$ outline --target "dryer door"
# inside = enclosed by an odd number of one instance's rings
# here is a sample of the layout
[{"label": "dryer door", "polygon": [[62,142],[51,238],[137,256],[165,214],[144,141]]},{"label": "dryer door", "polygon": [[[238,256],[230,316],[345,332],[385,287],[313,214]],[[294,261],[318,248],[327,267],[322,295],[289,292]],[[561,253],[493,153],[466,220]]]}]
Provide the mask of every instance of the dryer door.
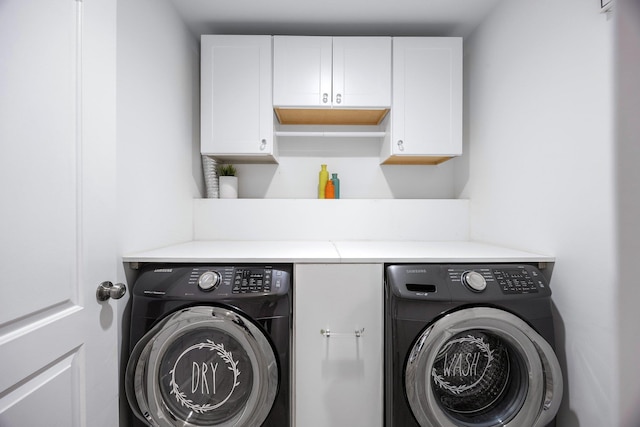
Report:
[{"label": "dryer door", "polygon": [[127,366],[126,385],[127,398],[134,412],[140,419],[153,426],[170,427],[181,426],[224,426],[253,427],[261,425],[269,413],[277,394],[279,373],[276,356],[268,339],[259,327],[242,315],[230,309],[212,306],[195,306],[175,312],[161,321],[138,342],[133,351]]},{"label": "dryer door", "polygon": [[421,427],[487,427],[491,426],[544,427],[556,416],[562,396],[563,386],[561,371],[553,349],[543,338],[521,319],[507,312],[493,308],[477,307],[459,310],[442,317],[421,333],[407,357],[405,372],[405,390],[413,413]]}]

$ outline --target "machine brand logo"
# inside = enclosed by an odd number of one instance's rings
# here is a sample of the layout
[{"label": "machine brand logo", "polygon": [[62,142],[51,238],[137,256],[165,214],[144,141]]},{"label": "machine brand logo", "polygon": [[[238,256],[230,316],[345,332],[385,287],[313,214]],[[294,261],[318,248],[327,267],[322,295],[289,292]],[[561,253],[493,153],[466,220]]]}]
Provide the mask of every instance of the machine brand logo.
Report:
[{"label": "machine brand logo", "polygon": [[154,273],[170,273],[174,270],[170,268],[159,268],[154,270]]},{"label": "machine brand logo", "polygon": [[410,270],[406,270],[407,274],[420,274],[427,273],[427,270],[425,269],[408,269]]}]

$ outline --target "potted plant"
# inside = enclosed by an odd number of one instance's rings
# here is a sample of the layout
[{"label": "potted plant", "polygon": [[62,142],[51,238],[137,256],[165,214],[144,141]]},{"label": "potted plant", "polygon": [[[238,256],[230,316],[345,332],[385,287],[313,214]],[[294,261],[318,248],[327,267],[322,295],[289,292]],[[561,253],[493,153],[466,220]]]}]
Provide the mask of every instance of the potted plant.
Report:
[{"label": "potted plant", "polygon": [[220,198],[238,198],[238,179],[236,175],[236,168],[231,164],[222,164],[218,166],[219,184],[219,190]]}]

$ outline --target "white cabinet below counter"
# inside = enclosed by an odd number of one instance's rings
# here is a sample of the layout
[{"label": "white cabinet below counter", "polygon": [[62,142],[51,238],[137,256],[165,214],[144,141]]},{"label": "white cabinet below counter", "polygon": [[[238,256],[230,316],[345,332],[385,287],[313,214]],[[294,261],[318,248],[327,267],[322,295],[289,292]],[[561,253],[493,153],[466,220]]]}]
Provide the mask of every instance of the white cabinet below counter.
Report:
[{"label": "white cabinet below counter", "polygon": [[383,268],[382,264],[296,264],[294,274],[294,355],[295,425],[307,427],[324,427],[329,426],[374,427],[383,425]]},{"label": "white cabinet below counter", "polygon": [[272,41],[269,35],[250,36],[242,35],[203,35],[201,39],[201,153],[225,160],[250,163],[255,162],[268,163],[277,162],[277,151],[274,144],[274,132],[272,106]]}]

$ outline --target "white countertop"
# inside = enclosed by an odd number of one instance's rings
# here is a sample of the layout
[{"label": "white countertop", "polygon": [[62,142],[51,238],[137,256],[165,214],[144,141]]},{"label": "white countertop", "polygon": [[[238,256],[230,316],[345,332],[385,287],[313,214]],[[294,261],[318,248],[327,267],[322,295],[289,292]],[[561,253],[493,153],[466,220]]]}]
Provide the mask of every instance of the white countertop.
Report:
[{"label": "white countertop", "polygon": [[198,262],[237,263],[364,263],[419,262],[553,262],[555,257],[533,253],[472,241],[280,241],[232,241],[192,241],[156,249],[123,255],[123,262],[179,262],[183,263]]}]

